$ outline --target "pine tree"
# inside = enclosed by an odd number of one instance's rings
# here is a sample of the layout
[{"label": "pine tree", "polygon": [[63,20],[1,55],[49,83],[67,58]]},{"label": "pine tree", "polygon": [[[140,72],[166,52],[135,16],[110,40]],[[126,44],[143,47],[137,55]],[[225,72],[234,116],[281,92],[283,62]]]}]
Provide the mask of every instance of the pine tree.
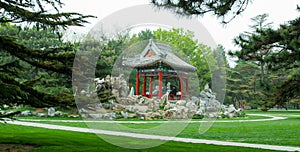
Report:
[{"label": "pine tree", "polygon": [[248,4],[252,2],[252,0],[152,0],[151,3],[160,8],[170,9],[176,13],[176,14],[189,16],[194,15],[199,15],[201,16],[207,13],[211,13],[218,17],[222,19],[222,23],[226,23],[225,24],[229,22],[244,11],[248,5]]},{"label": "pine tree", "polygon": [[[272,70],[278,72],[284,72],[285,77],[280,76],[276,76],[283,78],[273,86],[277,89],[269,93],[266,100],[275,102],[273,103],[281,105],[290,100],[300,97],[300,89],[299,85],[300,79],[299,69],[300,63],[300,25],[300,19],[299,17],[294,20],[290,21],[286,24],[282,25],[277,29],[268,28],[261,30],[259,35],[254,33],[252,34],[246,39],[242,37],[239,37],[240,42],[239,43],[241,50],[235,53],[231,53],[246,61],[259,59],[267,64],[269,70]],[[259,54],[261,53],[261,50],[269,50],[268,55],[263,58],[259,58]]]},{"label": "pine tree", "polygon": [[[35,27],[37,31],[41,31],[45,29],[53,29],[52,32],[57,34],[60,41],[62,35],[60,30],[65,29],[69,26],[83,26],[84,23],[87,23],[86,19],[93,16],[78,14],[80,13],[67,13],[59,12],[59,8],[64,4],[59,0],[29,0],[25,1],[19,0],[16,1],[4,0],[0,2],[0,6],[2,10],[0,17],[1,28],[5,28],[5,26],[10,26],[10,22],[18,25],[18,34],[13,35],[7,34],[1,34],[0,37],[1,62],[0,67],[0,104],[28,104],[36,107],[47,106],[61,106],[74,105],[73,99],[71,95],[63,96],[58,96],[36,89],[33,84],[35,83],[36,79],[26,79],[22,76],[22,82],[20,77],[25,71],[28,66],[31,66],[49,72],[66,75],[66,78],[71,78],[72,73],[71,68],[75,53],[74,47],[72,44],[63,46],[41,47],[43,44],[35,44],[35,47],[28,47],[25,42],[17,35],[24,31],[21,26]],[[53,13],[46,11],[52,7],[57,11]],[[26,41],[29,42],[30,38]]]},{"label": "pine tree", "polygon": [[239,60],[234,68],[228,68],[227,70],[226,97],[227,95],[225,102],[227,104],[236,104],[238,108],[239,107],[244,109],[246,105],[252,107],[258,107],[261,103],[256,101],[262,100],[263,95],[257,84],[257,79],[259,71],[259,67],[255,64],[251,62],[246,62],[242,60]]},{"label": "pine tree", "polygon": [[[261,32],[269,28],[271,28],[272,23],[270,22],[266,23],[267,21],[268,14],[264,14],[256,16],[250,19],[254,24],[249,26],[252,31],[248,32],[245,32],[241,34],[236,38],[234,40],[235,44],[239,46],[242,45],[245,40],[249,40],[253,34],[254,35],[260,36]],[[266,64],[264,60],[272,51],[271,49],[263,48],[261,49],[256,51],[254,55],[250,54],[253,56],[252,60],[257,61],[252,63],[257,63],[257,64],[260,68],[260,85],[266,87],[268,87],[268,85],[266,81],[265,82],[265,78],[266,68],[265,70]]]}]

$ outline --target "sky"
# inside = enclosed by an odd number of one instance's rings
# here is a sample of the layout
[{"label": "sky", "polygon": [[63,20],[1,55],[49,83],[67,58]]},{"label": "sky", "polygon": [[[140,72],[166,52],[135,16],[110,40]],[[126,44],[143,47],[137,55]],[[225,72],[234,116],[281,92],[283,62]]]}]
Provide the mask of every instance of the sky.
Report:
[{"label": "sky", "polygon": [[[296,8],[297,4],[300,5],[300,0],[254,0],[248,6],[244,12],[229,23],[225,25],[219,23],[222,21],[218,19],[210,14],[206,14],[202,17],[192,18],[197,20],[204,25],[213,38],[216,43],[225,46],[226,51],[231,50],[235,50],[239,49],[233,44],[233,39],[241,33],[245,31],[249,31],[249,27],[252,23],[250,19],[258,15],[265,13],[269,14],[268,22],[273,22],[273,27],[277,28],[281,24],[285,23],[290,20],[292,20],[299,16],[299,12],[297,12]],[[91,23],[86,25],[86,27],[73,29],[78,32],[86,33],[98,22],[104,18],[117,11],[133,6],[145,4],[150,4],[148,0],[62,0],[66,4],[61,11],[78,12],[84,14],[93,15],[98,17],[95,19],[88,19]]]}]

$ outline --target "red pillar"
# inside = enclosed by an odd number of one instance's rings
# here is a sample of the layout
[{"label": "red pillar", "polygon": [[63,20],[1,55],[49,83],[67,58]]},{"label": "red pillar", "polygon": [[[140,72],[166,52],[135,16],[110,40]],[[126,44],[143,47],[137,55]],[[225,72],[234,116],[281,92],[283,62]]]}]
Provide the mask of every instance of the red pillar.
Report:
[{"label": "red pillar", "polygon": [[180,99],[181,101],[184,93],[183,90],[184,92],[183,87],[184,84],[182,75],[181,73],[179,77],[180,81],[180,90],[179,91],[181,92]]},{"label": "red pillar", "polygon": [[139,86],[140,84],[139,85],[140,80],[138,79],[140,79],[140,75],[139,70],[136,75],[136,95],[139,95]]},{"label": "red pillar", "polygon": [[158,99],[161,99],[162,95],[162,71],[159,71],[158,76],[158,80],[159,78],[158,83],[158,90],[159,88],[158,95]]},{"label": "red pillar", "polygon": [[146,96],[146,76],[144,76],[143,82],[143,86],[142,95],[145,96]]},{"label": "red pillar", "polygon": [[186,80],[186,95],[188,99],[189,97],[189,77],[187,75]]},{"label": "red pillar", "polygon": [[153,82],[153,76],[151,76],[150,79],[149,93],[149,97],[152,98],[152,94]]}]

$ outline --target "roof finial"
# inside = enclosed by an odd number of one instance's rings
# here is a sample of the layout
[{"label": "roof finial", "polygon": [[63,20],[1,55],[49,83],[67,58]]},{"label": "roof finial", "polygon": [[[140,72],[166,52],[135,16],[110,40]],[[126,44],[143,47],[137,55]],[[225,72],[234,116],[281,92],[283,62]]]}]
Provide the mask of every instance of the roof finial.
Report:
[{"label": "roof finial", "polygon": [[152,46],[153,40],[154,39],[149,39],[149,43],[151,47]]}]

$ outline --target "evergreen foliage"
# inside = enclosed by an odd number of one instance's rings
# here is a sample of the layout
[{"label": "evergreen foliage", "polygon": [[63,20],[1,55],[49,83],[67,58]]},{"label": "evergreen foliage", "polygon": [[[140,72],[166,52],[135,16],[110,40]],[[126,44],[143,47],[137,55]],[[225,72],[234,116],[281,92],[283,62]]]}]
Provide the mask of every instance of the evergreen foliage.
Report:
[{"label": "evergreen foliage", "polygon": [[268,87],[267,90],[272,90],[271,92],[267,92],[267,97],[265,100],[271,101],[275,104],[282,105],[286,102],[292,99],[296,99],[300,97],[300,89],[299,85],[300,79],[299,75],[300,57],[300,19],[299,17],[294,20],[290,21],[286,24],[281,25],[278,29],[268,28],[262,29],[258,29],[257,33],[253,33],[245,37],[244,35],[240,35],[235,41],[241,48],[241,50],[230,54],[238,57],[243,60],[248,61],[257,61],[266,63],[267,69],[272,70],[272,74],[269,79],[272,84],[273,84],[272,88]]},{"label": "evergreen foliage", "polygon": [[[69,26],[83,26],[84,23],[87,23],[86,19],[93,16],[88,15],[84,15],[77,13],[65,13],[59,12],[59,8],[64,4],[59,0],[28,0],[24,1],[20,0],[15,1],[5,0],[0,2],[1,11],[0,20],[0,49],[1,53],[0,76],[0,103],[9,105],[16,104],[25,104],[37,107],[48,106],[74,106],[74,100],[72,95],[68,89],[70,86],[61,86],[67,89],[64,93],[60,90],[52,92],[45,88],[52,80],[52,86],[59,83],[68,84],[66,81],[70,80],[72,72],[71,69],[75,53],[75,46],[69,42],[64,43],[61,39],[61,29],[65,29]],[[55,11],[51,12],[46,11],[54,7]],[[10,23],[23,23],[14,25]]]},{"label": "evergreen foliage", "polygon": [[201,16],[207,13],[211,13],[216,16],[222,19],[222,23],[227,23],[229,22],[244,11],[248,5],[248,4],[252,2],[252,0],[189,0],[191,1],[183,0],[153,0],[150,2],[156,6],[160,8],[160,7],[173,10],[174,12],[180,15],[184,15],[188,16],[195,15],[199,15]]}]

